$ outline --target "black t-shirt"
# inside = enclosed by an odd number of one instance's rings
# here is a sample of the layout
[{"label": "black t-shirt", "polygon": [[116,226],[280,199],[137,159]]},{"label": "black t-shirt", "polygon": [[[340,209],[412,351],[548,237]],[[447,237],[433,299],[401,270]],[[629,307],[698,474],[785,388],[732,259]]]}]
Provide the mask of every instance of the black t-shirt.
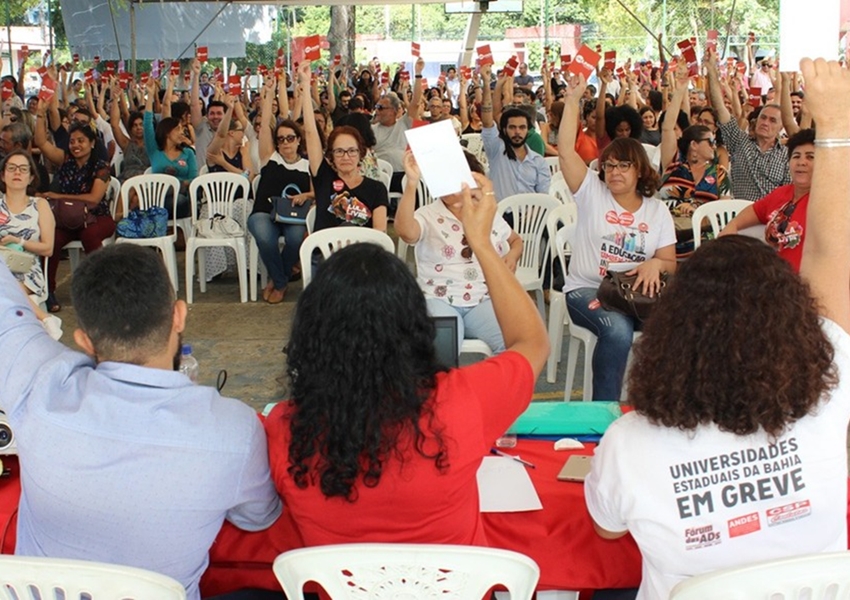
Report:
[{"label": "black t-shirt", "polygon": [[387,207],[388,203],[387,189],[381,182],[364,177],[361,184],[352,189],[348,187],[327,162],[323,160],[317,174],[313,176],[313,183],[316,199],[316,218],[315,227],[316,231],[341,225],[372,227],[372,213],[380,206]]},{"label": "black t-shirt", "polygon": [[288,168],[285,164],[276,161],[272,157],[260,172],[260,182],[258,186],[252,213],[271,213],[273,204],[270,198],[274,196],[292,196],[310,191],[310,174],[306,171]]}]

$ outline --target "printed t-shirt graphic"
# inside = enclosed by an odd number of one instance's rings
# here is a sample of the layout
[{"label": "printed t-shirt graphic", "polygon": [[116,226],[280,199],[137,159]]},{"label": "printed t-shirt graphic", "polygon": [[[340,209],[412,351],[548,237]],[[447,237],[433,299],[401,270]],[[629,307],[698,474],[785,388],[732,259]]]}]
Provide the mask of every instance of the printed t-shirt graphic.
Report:
[{"label": "printed t-shirt graphic", "polygon": [[[605,218],[608,223],[619,227],[615,230],[603,236],[603,241],[600,249],[599,274],[604,277],[610,267],[619,263],[638,263],[646,261],[647,257],[646,248],[646,243],[649,232],[649,225],[643,221],[635,223],[635,215],[627,210],[619,213],[615,210],[610,210],[605,214]],[[623,270],[614,268],[618,271]]]},{"label": "printed t-shirt graphic", "polygon": [[371,210],[361,201],[356,197],[352,197],[344,182],[340,179],[335,179],[332,185],[333,190],[328,211],[335,215],[338,219],[352,225],[362,226],[370,220],[372,215]]}]

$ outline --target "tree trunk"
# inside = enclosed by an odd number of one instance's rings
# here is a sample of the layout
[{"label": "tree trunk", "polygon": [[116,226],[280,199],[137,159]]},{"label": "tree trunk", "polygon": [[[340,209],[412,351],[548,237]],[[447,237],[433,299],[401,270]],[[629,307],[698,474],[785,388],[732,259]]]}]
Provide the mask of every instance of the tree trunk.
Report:
[{"label": "tree trunk", "polygon": [[351,65],[355,64],[355,17],[356,7],[352,5],[332,5],[330,8],[331,21],[328,36],[331,57],[339,54],[347,65]]}]

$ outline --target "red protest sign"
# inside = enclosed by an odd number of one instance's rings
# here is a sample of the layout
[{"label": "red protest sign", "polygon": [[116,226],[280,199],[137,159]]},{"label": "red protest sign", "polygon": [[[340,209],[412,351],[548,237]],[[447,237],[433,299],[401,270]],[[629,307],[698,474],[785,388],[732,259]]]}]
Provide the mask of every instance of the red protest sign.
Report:
[{"label": "red protest sign", "polygon": [[596,52],[587,45],[583,45],[579,50],[575,58],[568,68],[568,72],[575,75],[582,74],[586,80],[595,69],[600,59],[600,54]]},{"label": "red protest sign", "polygon": [[236,75],[230,75],[228,78],[228,93],[236,96],[241,95],[242,91],[241,86],[241,78],[238,74]]},{"label": "red protest sign", "polygon": [[50,102],[56,91],[56,82],[48,77],[43,77],[41,85],[38,95],[39,100],[41,100],[46,103]]},{"label": "red protest sign", "polygon": [[619,66],[621,67],[617,67],[616,72],[618,79],[623,80],[627,77],[627,74],[623,66]]},{"label": "red protest sign", "polygon": [[268,67],[264,64],[259,64],[257,68],[258,68],[258,72],[264,77],[268,74]]},{"label": "red protest sign", "polygon": [[409,71],[403,70],[400,76],[402,81],[410,82],[410,73]]},{"label": "red protest sign", "polygon": [[305,60],[310,61],[319,60],[321,56],[320,45],[320,35],[312,35],[306,37],[304,41],[304,56]]},{"label": "red protest sign", "polygon": [[494,64],[493,56],[489,45],[484,45],[477,48],[476,47],[476,51],[478,56],[478,62],[479,66],[491,65]]},{"label": "red protest sign", "polygon": [[0,98],[3,101],[10,99],[14,93],[14,86],[12,82],[7,79],[2,82],[2,87],[0,90]]},{"label": "red protest sign", "polygon": [[706,50],[716,52],[719,33],[718,30],[712,29],[707,32]]},{"label": "red protest sign", "polygon": [[608,69],[608,70],[613,72],[615,70],[616,60],[616,51],[606,51],[604,54],[604,68]]},{"label": "red protest sign", "polygon": [[88,69],[84,74],[84,80],[86,84],[90,84],[94,83],[95,79],[94,74],[94,70],[92,69]]},{"label": "red protest sign", "polygon": [[381,73],[381,84],[386,86],[389,82],[389,73],[385,71]]},{"label": "red protest sign", "polygon": [[560,68],[561,72],[567,72],[572,61],[572,57],[569,53],[564,55],[561,55],[560,60]]},{"label": "red protest sign", "polygon": [[208,46],[198,46],[196,52],[196,57],[199,62],[204,63],[208,61]]},{"label": "red protest sign", "polygon": [[696,52],[694,47],[690,40],[684,40],[676,44],[682,52],[682,58],[686,61],[688,68],[688,76],[691,77],[696,76],[699,72],[699,65],[697,59]]},{"label": "red protest sign", "polygon": [[341,56],[342,55],[338,54],[334,56],[333,61],[333,66],[337,66],[340,65],[341,61]]},{"label": "red protest sign", "polygon": [[179,61],[172,61],[170,67],[170,75],[176,76],[180,74],[180,65]]},{"label": "red protest sign", "polygon": [[761,91],[761,87],[749,87],[749,102],[752,107],[756,108],[760,106],[762,101]]},{"label": "red protest sign", "polygon": [[509,77],[513,76],[519,63],[518,57],[512,55],[506,63],[503,71],[505,76]]},{"label": "red protest sign", "polygon": [[38,72],[39,76],[44,77],[47,72],[47,67],[43,66],[42,66],[37,69],[37,74]]},{"label": "red protest sign", "polygon": [[21,45],[19,53],[22,58],[26,58],[29,54],[29,50],[28,45]]},{"label": "red protest sign", "polygon": [[121,89],[127,89],[129,86],[133,79],[133,75],[128,72],[121,72],[119,76],[119,85]]},{"label": "red protest sign", "polygon": [[105,76],[109,76],[113,75],[115,70],[115,66],[113,62],[107,62],[105,66]]},{"label": "red protest sign", "polygon": [[746,71],[747,68],[745,63],[741,62],[737,62],[736,69],[738,74],[740,75],[744,75]]},{"label": "red protest sign", "polygon": [[145,72],[140,74],[140,82],[142,86],[146,85],[148,81],[150,76],[149,73]]},{"label": "red protest sign", "polygon": [[184,70],[183,75],[184,82],[189,82],[191,78],[191,72],[188,70]]},{"label": "red protest sign", "polygon": [[100,60],[100,57],[98,56],[94,56],[93,59],[93,63],[95,67],[99,64]]},{"label": "red protest sign", "polygon": [[411,55],[414,57],[420,57],[421,53],[421,48],[420,44],[415,42],[411,42]]}]

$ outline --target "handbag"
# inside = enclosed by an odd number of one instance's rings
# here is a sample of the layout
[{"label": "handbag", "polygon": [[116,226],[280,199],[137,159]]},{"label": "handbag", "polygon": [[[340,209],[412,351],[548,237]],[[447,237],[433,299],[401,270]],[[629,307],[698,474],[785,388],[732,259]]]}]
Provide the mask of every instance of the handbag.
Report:
[{"label": "handbag", "polygon": [[645,295],[642,290],[636,289],[634,285],[638,275],[627,275],[623,272],[608,271],[599,286],[597,293],[597,298],[605,309],[618,312],[638,319],[642,321],[648,318],[655,303],[662,294],[670,279],[670,275],[666,272],[661,273],[661,283],[659,291],[652,297]]},{"label": "handbag", "polygon": [[197,222],[196,231],[198,237],[216,239],[239,237],[245,236],[240,225],[231,217],[215,213],[212,217],[201,219]]},{"label": "handbag", "polygon": [[0,256],[12,273],[17,274],[26,274],[31,270],[36,260],[36,256],[32,253],[4,246],[0,246]]},{"label": "handbag", "polygon": [[300,188],[294,184],[288,184],[282,191],[282,196],[271,196],[270,199],[273,205],[271,215],[272,220],[277,223],[300,225],[306,225],[306,218],[312,204],[306,202],[300,205],[292,204],[291,197],[301,193]]},{"label": "handbag", "polygon": [[116,227],[116,233],[118,237],[134,239],[139,239],[159,237],[163,237],[167,234],[168,212],[164,207],[157,206],[153,206],[145,210],[134,209],[124,218],[119,221]]},{"label": "handbag", "polygon": [[90,224],[96,223],[96,216],[89,212],[87,203],[79,200],[59,199],[51,200],[50,204],[56,221],[56,226],[68,230],[75,230],[86,227]]}]

